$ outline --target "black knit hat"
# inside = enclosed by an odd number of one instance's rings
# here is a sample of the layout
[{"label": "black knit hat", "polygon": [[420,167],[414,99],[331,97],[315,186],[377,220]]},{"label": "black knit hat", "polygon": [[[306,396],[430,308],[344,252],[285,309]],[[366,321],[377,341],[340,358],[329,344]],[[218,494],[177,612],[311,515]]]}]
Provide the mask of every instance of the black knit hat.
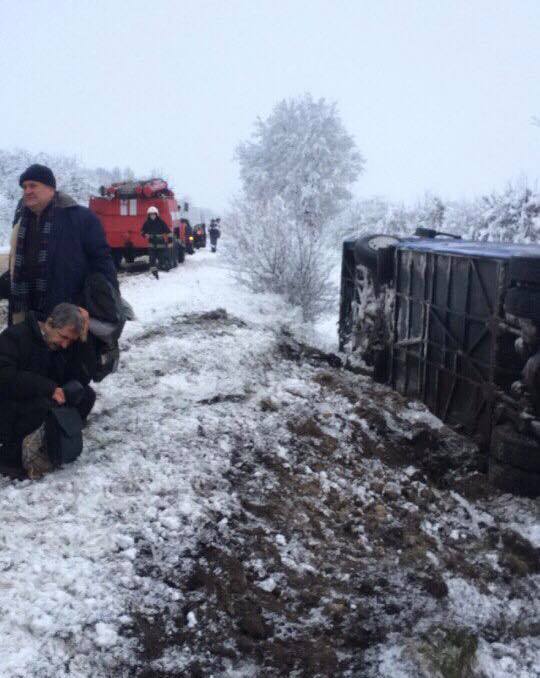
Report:
[{"label": "black knit hat", "polygon": [[56,188],[56,179],[51,169],[41,164],[32,164],[20,175],[19,184],[22,187],[24,181],[34,181],[42,183],[53,188]]}]

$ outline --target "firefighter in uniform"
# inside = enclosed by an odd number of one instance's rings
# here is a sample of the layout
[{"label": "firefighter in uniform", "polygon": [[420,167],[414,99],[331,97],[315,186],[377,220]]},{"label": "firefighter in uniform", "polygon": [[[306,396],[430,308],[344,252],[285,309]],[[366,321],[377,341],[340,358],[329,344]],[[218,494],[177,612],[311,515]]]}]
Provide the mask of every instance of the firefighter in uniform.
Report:
[{"label": "firefighter in uniform", "polygon": [[147,211],[147,218],[142,227],[141,234],[148,239],[149,245],[149,251],[150,269],[155,278],[159,280],[158,266],[160,254],[160,249],[163,249],[163,244],[165,237],[171,234],[171,231],[167,224],[159,217],[159,210],[154,206],[150,206]]}]

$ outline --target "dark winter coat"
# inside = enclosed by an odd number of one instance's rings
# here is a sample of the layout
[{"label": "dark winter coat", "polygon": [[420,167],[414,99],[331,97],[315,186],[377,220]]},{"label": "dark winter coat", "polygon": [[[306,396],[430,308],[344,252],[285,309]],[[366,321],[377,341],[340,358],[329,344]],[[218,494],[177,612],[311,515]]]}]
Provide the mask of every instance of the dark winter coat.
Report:
[{"label": "dark winter coat", "polygon": [[167,224],[159,217],[152,219],[149,216],[144,223],[141,230],[141,235],[158,235],[167,234],[171,232]]},{"label": "dark winter coat", "polygon": [[[79,205],[70,197],[60,192],[57,196],[57,201],[54,213],[52,229],[49,236],[47,254],[47,279],[46,302],[43,311],[44,318],[59,302],[77,303],[81,295],[87,276],[92,273],[102,273],[117,290],[118,282],[115,268],[102,226],[98,218],[89,209]],[[17,222],[12,238],[11,261],[13,266],[15,257]]]},{"label": "dark winter coat", "polygon": [[209,231],[210,241],[212,245],[216,244],[220,236],[220,229],[216,226],[211,225]]},{"label": "dark winter coat", "polygon": [[56,388],[71,380],[76,380],[85,386],[89,383],[92,375],[96,368],[96,357],[92,340],[85,343],[76,342],[65,350],[51,350],[44,341],[35,315],[30,311],[24,322],[7,328],[0,335],[0,440],[9,439],[14,418],[16,402],[26,401],[38,398],[51,398]]}]

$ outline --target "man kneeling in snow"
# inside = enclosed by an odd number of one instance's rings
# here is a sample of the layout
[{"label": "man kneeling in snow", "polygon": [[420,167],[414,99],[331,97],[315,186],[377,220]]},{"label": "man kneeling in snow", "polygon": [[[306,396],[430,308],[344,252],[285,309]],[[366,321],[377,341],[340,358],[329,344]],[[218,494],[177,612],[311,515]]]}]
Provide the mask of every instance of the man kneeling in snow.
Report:
[{"label": "man kneeling in snow", "polygon": [[89,320],[87,311],[72,304],[62,303],[55,307],[45,322],[38,321],[33,313],[29,312],[24,322],[9,327],[0,334],[0,472],[19,473],[25,470],[30,478],[38,478],[51,469],[51,451],[47,452],[45,440],[45,421],[51,409],[66,404],[66,393],[62,386],[69,382],[80,382],[75,386],[79,389],[77,408],[84,422],[95,402],[95,391],[88,385],[96,365],[96,358],[92,342],[86,342]]}]

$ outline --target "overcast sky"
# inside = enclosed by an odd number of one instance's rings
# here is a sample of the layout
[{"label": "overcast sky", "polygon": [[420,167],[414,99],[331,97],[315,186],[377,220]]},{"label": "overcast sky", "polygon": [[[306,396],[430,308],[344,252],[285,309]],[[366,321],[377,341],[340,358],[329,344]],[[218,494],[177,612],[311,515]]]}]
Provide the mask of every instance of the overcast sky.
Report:
[{"label": "overcast sky", "polygon": [[0,147],[9,150],[19,147],[78,156],[87,166],[131,166],[137,174],[160,168],[180,193],[188,193],[196,203],[222,210],[239,187],[235,145],[250,136],[256,116],[267,117],[278,100],[307,93],[337,102],[342,119],[368,163],[353,192],[360,197],[381,195],[410,202],[430,190],[448,198],[470,197],[526,176],[533,186],[540,175],[540,128],[530,124],[534,115],[540,116],[540,0],[177,0],[0,0]]}]

